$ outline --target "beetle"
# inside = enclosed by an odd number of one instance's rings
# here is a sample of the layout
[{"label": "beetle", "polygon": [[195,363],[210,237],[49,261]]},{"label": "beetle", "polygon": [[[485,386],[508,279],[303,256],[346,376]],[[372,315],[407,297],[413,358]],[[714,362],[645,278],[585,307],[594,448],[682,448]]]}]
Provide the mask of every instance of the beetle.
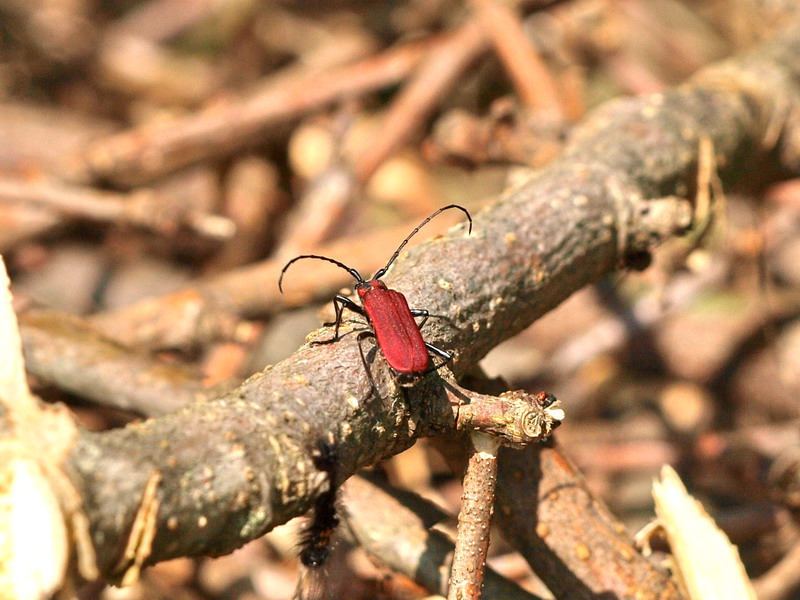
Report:
[{"label": "beetle", "polygon": [[[335,325],[334,336],[317,344],[337,342],[344,308],[363,316],[372,327],[377,343],[390,367],[401,382],[409,382],[441,367],[452,359],[452,354],[424,341],[420,329],[430,315],[425,309],[411,309],[403,294],[387,287],[381,279],[412,237],[433,218],[448,209],[458,209],[465,213],[469,222],[469,234],[472,230],[472,219],[470,213],[461,205],[451,204],[437,210],[420,223],[401,243],[384,267],[378,270],[371,279],[365,280],[358,271],[337,260],[324,256],[311,254],[301,255],[290,260],[281,271],[278,283],[279,290],[283,293],[282,280],[288,268],[297,261],[304,259],[317,259],[330,262],[349,272],[357,282],[354,289],[362,305],[338,293],[334,298],[335,321],[324,325]],[[432,366],[429,351],[444,359],[441,364]],[[424,317],[419,324],[415,321],[415,317]]]}]

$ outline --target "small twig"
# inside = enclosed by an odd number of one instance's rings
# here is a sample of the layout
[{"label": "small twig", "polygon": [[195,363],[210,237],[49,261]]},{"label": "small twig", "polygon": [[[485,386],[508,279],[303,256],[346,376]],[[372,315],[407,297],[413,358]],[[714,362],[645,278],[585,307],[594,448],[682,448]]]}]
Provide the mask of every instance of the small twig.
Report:
[{"label": "small twig", "polygon": [[[446,520],[450,517],[434,504],[410,492],[396,489],[363,477],[355,476],[348,480],[342,488],[342,504],[348,532],[368,553],[393,570],[409,577],[432,593],[446,594],[448,565],[455,547],[449,537],[433,526]],[[490,567],[486,567],[484,575],[484,599],[489,600],[538,600],[538,597],[523,590],[515,584],[499,575]]]},{"label": "small twig", "polygon": [[536,112],[550,114],[554,119],[563,120],[563,110],[559,92],[553,77],[525,34],[518,16],[507,6],[496,0],[472,0],[471,4],[483,27],[491,38],[497,53],[510,76],[523,103]]},{"label": "small twig", "polygon": [[451,89],[463,72],[487,46],[487,40],[478,23],[474,19],[451,33],[447,40],[437,47],[432,48],[412,78],[394,101],[381,126],[381,134],[365,154],[359,158],[355,170],[359,181],[364,182],[372,175],[388,156],[417,131],[424,120]]},{"label": "small twig", "polygon": [[497,453],[500,447],[500,439],[480,433],[474,433],[470,436],[473,445],[463,483],[462,505],[459,514],[457,537],[448,592],[447,600],[478,600],[481,596],[483,581],[483,575],[489,542],[490,527],[493,511],[497,469]]},{"label": "small twig", "polygon": [[333,165],[318,176],[306,189],[296,207],[283,235],[275,255],[287,260],[295,255],[316,250],[330,235],[345,213],[356,193],[356,182],[348,169],[338,165]]},{"label": "small twig", "polygon": [[152,543],[156,533],[156,528],[159,505],[159,500],[157,494],[162,475],[158,470],[154,470],[148,479],[142,494],[142,498],[128,539],[128,543],[116,569],[126,571],[121,581],[123,586],[133,585],[139,578],[142,566],[152,550]]},{"label": "small twig", "polygon": [[354,118],[352,102],[341,111],[333,136],[337,150],[328,167],[311,182],[296,208],[295,213],[276,253],[286,257],[309,251],[327,239],[357,195],[358,188],[367,182],[400,145],[419,132],[421,124],[439,104],[464,70],[487,45],[485,37],[475,23],[469,23],[453,31],[441,45],[434,47],[393,102],[380,126],[380,135],[376,135],[351,165],[346,165],[341,158],[342,137]]},{"label": "small twig", "polygon": [[199,234],[216,239],[229,239],[235,231],[233,223],[225,217],[189,211],[184,214],[165,215],[162,207],[165,202],[161,195],[153,191],[140,191],[128,194],[99,191],[93,188],[66,185],[42,181],[32,181],[5,177],[0,179],[0,202],[14,202],[47,209],[69,215],[107,222],[127,223],[152,229],[164,234],[174,230],[178,225],[183,224]]},{"label": "small twig", "polygon": [[232,167],[228,175],[224,193],[223,213],[235,224],[236,235],[224,243],[220,249],[204,266],[204,272],[209,273],[219,272],[246,264],[263,256],[263,251],[271,241],[270,236],[265,234],[269,229],[269,223],[280,210],[286,195],[280,189],[279,180],[280,174],[273,164],[257,156],[250,156],[239,159]]},{"label": "small twig", "polygon": [[[356,113],[360,108],[360,103],[356,101],[344,102],[331,120],[327,131],[331,146],[324,165],[320,164],[319,168],[307,173],[310,177],[300,197],[295,203],[291,214],[280,236],[274,254],[289,259],[296,255],[313,251],[330,238],[343,216],[359,194],[359,184],[343,157],[346,136],[352,127]],[[302,134],[296,134],[295,139],[302,138]]]}]

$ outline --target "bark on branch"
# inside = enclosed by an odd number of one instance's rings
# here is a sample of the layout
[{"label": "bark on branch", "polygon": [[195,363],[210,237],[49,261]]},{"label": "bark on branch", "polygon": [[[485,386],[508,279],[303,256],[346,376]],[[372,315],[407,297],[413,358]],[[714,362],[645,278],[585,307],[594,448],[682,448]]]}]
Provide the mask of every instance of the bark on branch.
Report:
[{"label": "bark on branch", "polygon": [[[705,70],[684,86],[659,96],[615,101],[599,109],[576,130],[562,157],[475,217],[473,234],[467,238],[464,227],[410,251],[397,262],[385,282],[406,294],[410,304],[444,318],[430,318],[423,333],[428,341],[455,353],[453,373],[460,376],[500,342],[517,333],[580,288],[610,272],[625,256],[641,252],[687,225],[688,202],[679,199],[693,187],[700,139],[711,140],[725,179],[744,174],[750,160],[771,150],[783,158],[783,166],[797,168],[796,132],[788,129],[800,103],[800,29],[796,26],[780,38],[747,55]],[[433,375],[412,388],[397,387],[379,353],[364,341],[372,388],[354,335],[345,335],[339,343],[321,346],[305,345],[287,360],[254,376],[228,395],[113,432],[80,433],[65,466],[82,499],[103,576],[120,577],[133,560],[147,564],[181,555],[223,555],[308,509],[316,495],[328,485],[324,475],[315,469],[311,453],[321,439],[336,445],[342,481],[361,468],[408,448],[417,438],[454,428],[455,418],[442,379]],[[139,541],[130,561],[122,558],[130,540]],[[147,530],[132,528],[138,514]],[[331,332],[316,332],[310,339],[327,338]]]}]

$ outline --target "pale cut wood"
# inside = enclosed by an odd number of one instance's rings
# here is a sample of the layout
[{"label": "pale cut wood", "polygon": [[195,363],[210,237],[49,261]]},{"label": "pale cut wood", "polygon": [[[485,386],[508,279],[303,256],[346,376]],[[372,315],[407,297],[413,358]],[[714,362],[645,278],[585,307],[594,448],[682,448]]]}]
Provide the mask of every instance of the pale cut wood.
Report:
[{"label": "pale cut wood", "polygon": [[20,337],[16,318],[11,301],[10,284],[3,260],[0,255],[0,409],[4,414],[5,422],[0,430],[9,429],[11,434],[0,439],[0,600],[32,600],[49,598],[63,583],[67,562],[67,531],[57,498],[35,456],[35,452],[15,435],[29,424],[28,416],[38,412],[38,406],[27,385]]},{"label": "pale cut wood", "polygon": [[756,596],[736,548],[705,510],[701,503],[689,494],[674,469],[668,465],[662,468],[660,477],[654,481],[653,492],[656,513],[665,531],[672,551],[675,574],[684,587],[687,597],[693,600],[755,600]]}]

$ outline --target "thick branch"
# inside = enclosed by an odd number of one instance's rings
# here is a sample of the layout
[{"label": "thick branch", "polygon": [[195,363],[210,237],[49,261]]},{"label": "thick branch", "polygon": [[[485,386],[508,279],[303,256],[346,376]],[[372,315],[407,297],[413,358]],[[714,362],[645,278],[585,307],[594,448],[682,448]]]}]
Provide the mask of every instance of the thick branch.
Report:
[{"label": "thick branch", "polygon": [[557,449],[533,445],[523,450],[502,450],[499,459],[496,518],[505,538],[523,555],[557,598],[591,599],[607,593],[610,597],[623,598],[633,596],[677,600],[682,596],[667,572],[659,570],[638,552],[625,528],[591,493],[581,475]]},{"label": "thick branch", "polygon": [[184,404],[205,399],[213,393],[202,385],[198,373],[181,365],[157,360],[149,355],[131,350],[107,339],[89,327],[83,319],[53,312],[34,311],[20,316],[20,329],[24,350],[27,371],[41,380],[82,397],[122,409],[149,416],[154,416],[173,411]]},{"label": "thick branch", "polygon": [[[473,236],[460,227],[398,260],[386,283],[407,294],[410,304],[446,318],[429,319],[424,331],[427,341],[454,352],[453,371],[461,375],[501,341],[515,334],[577,290],[612,270],[622,256],[646,250],[656,239],[685,225],[679,199],[693,183],[700,138],[709,137],[729,178],[761,151],[800,97],[800,38],[796,31],[743,58],[700,73],[692,83],[662,96],[613,102],[600,109],[576,131],[563,157],[475,217]],[[125,569],[117,564],[148,482],[159,480],[155,535],[148,563],[183,554],[224,554],[308,509],[313,497],[327,486],[324,475],[315,470],[310,454],[321,439],[337,445],[341,478],[409,446],[418,437],[453,427],[453,414],[437,377],[431,376],[410,389],[396,386],[379,354],[364,342],[369,372],[364,368],[355,335],[347,335],[336,344],[303,347],[289,359],[255,376],[229,395],[118,431],[80,435],[69,461],[71,474],[82,495],[104,574]],[[662,212],[675,218],[673,223],[652,223],[653,197],[677,209]]]}]

